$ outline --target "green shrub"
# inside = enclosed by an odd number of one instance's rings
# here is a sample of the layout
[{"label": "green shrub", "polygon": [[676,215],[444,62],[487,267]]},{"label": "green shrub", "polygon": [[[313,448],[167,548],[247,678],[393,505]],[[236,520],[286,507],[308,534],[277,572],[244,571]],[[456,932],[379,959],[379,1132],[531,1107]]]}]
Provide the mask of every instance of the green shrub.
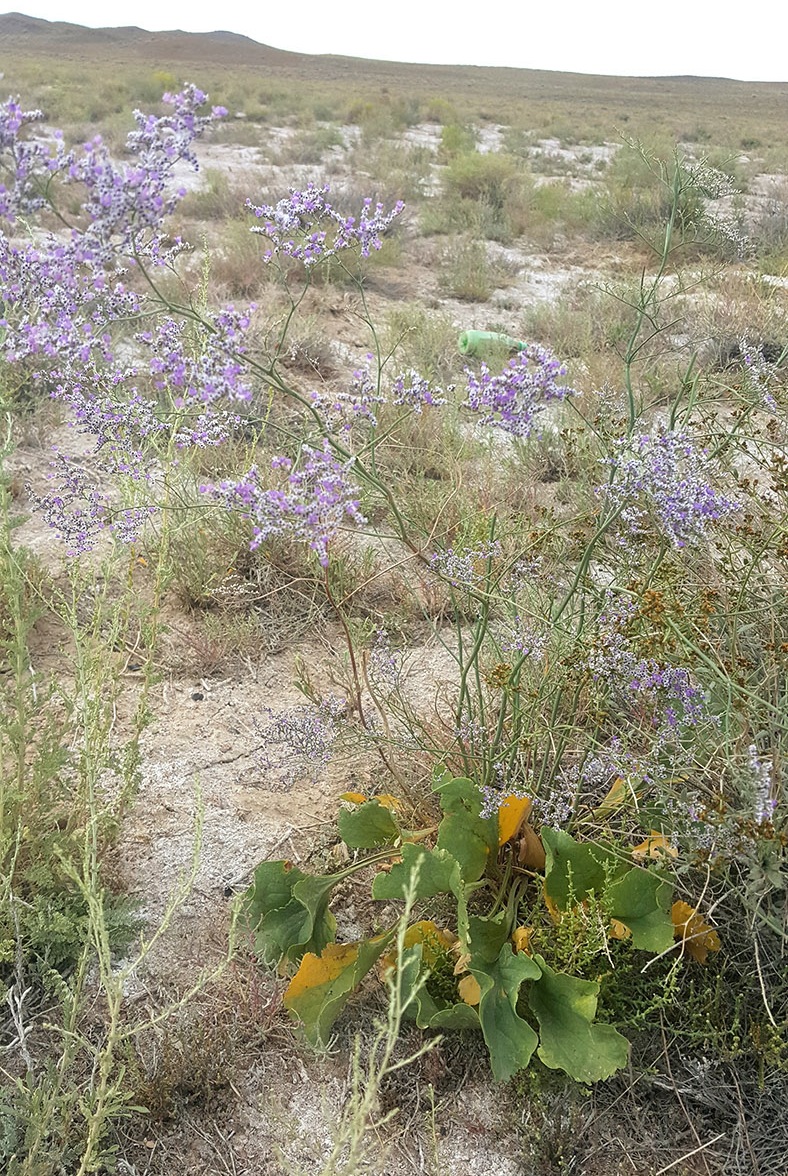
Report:
[{"label": "green shrub", "polygon": [[517,163],[511,156],[494,153],[482,154],[468,151],[457,155],[449,164],[444,175],[444,189],[447,194],[485,203],[494,208],[503,210],[507,193],[517,172]]},{"label": "green shrub", "polygon": [[412,367],[424,376],[441,384],[449,382],[458,369],[460,359],[457,342],[458,336],[457,328],[449,317],[439,312],[429,310],[417,302],[400,304],[389,310],[385,340],[385,349],[393,353],[392,366],[397,369]]},{"label": "green shrub", "polygon": [[444,124],[442,131],[439,157],[443,163],[459,156],[475,152],[477,137],[474,127],[454,123]]},{"label": "green shrub", "polygon": [[440,284],[447,294],[462,301],[487,302],[495,288],[508,282],[511,275],[509,270],[492,260],[485,242],[469,236],[465,236],[455,240],[445,248],[441,256]]},{"label": "green shrub", "polygon": [[179,206],[179,215],[200,220],[227,220],[233,217],[237,217],[242,210],[245,196],[242,192],[252,184],[237,181],[225,171],[218,168],[207,168],[201,173],[202,179],[199,187],[186,194]]}]

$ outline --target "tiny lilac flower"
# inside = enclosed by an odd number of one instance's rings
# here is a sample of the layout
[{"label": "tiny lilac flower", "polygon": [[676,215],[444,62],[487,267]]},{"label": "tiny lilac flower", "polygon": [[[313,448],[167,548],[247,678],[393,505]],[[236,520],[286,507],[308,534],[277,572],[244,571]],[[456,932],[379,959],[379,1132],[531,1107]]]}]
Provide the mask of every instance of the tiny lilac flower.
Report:
[{"label": "tiny lilac flower", "polygon": [[246,351],[245,335],[250,325],[254,304],[242,312],[229,305],[221,311],[207,316],[209,331],[200,350],[195,346],[184,323],[167,317],[155,330],[139,333],[136,338],[151,350],[149,365],[156,387],[178,393],[175,404],[182,405],[191,401],[210,404],[218,400],[250,401],[252,393],[242,358]]},{"label": "tiny lilac flower", "polygon": [[277,715],[267,708],[268,722],[264,724],[255,721],[254,725],[262,743],[261,764],[270,774],[268,779],[269,785],[288,790],[303,776],[316,781],[331,759],[334,745],[341,732],[341,726],[346,710],[346,701],[332,696],[316,705],[294,707]]},{"label": "tiny lilac flower", "polygon": [[482,583],[485,577],[486,566],[489,561],[500,556],[502,550],[499,541],[477,544],[473,549],[457,550],[451,547],[441,552],[434,552],[429,561],[431,569],[440,575],[454,587],[472,588]]},{"label": "tiny lilac flower", "polygon": [[57,484],[47,495],[39,496],[28,486],[28,495],[46,522],[66,545],[67,555],[76,556],[92,550],[100,533],[104,530],[110,520],[108,500],[96,487],[89,484],[85,471],[63,454],[56,452],[52,465],[54,472],[48,476]]},{"label": "tiny lilac flower", "polygon": [[117,244],[133,251],[144,243],[146,232],[157,238],[157,230],[185,193],[185,189],[172,190],[168,179],[176,163],[186,160],[196,171],[198,166],[192,145],[209,124],[222,117],[223,108],[214,107],[210,114],[201,116],[196,112],[206,103],[206,95],[194,85],[188,84],[177,95],[165,94],[162,100],[173,112],[161,117],[134,111],[137,130],[127,136],[127,148],[135,161],[118,166],[99,135],[85,144],[81,154],[73,159],[66,173],[68,179],[84,186],[88,195],[83,205],[89,223],[83,235],[85,244],[95,256],[108,260]]},{"label": "tiny lilac flower", "polygon": [[46,206],[48,202],[46,191],[48,181],[57,173],[67,170],[73,158],[72,154],[66,152],[61,132],[53,132],[49,143],[24,137],[24,129],[31,124],[42,120],[44,116],[40,110],[24,111],[17,100],[10,98],[0,105],[0,216],[13,224],[17,217],[26,215]]},{"label": "tiny lilac flower", "polygon": [[543,633],[535,633],[530,625],[516,614],[511,623],[502,628],[498,636],[499,643],[502,651],[506,653],[513,653],[536,660],[542,660],[547,646],[547,636]]}]

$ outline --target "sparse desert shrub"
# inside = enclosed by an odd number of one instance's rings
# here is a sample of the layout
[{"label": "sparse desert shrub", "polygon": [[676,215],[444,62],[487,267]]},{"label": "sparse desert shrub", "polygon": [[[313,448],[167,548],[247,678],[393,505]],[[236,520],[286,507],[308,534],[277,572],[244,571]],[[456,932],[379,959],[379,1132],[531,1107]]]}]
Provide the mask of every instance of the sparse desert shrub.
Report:
[{"label": "sparse desert shrub", "polygon": [[251,174],[238,176],[218,168],[206,168],[200,186],[186,195],[180,205],[179,211],[182,216],[199,220],[230,220],[239,216],[243,210],[244,201],[257,182]]},{"label": "sparse desert shrub", "polygon": [[459,156],[475,152],[477,139],[475,127],[454,123],[443,124],[439,153],[439,158],[441,162],[445,163]]},{"label": "sparse desert shrub", "polygon": [[513,157],[494,152],[484,154],[466,151],[453,157],[444,174],[444,189],[447,194],[454,194],[462,198],[485,203],[498,210],[504,209],[507,191],[517,173],[517,164]]},{"label": "sparse desert shrub", "polygon": [[[409,203],[421,200],[430,189],[435,155],[430,147],[402,144],[384,138],[370,147],[360,146],[351,154],[349,164],[353,175],[352,186],[358,188],[360,175],[368,176],[365,193],[372,192],[374,199],[390,204],[398,199],[402,199]],[[338,186],[334,184],[335,190],[342,191],[341,180]]]},{"label": "sparse desert shrub", "polygon": [[547,301],[527,307],[523,317],[522,335],[536,339],[568,358],[587,358],[595,352],[612,349],[620,351],[634,325],[636,313],[623,297],[617,298],[612,292],[585,281],[563,291],[552,301]]},{"label": "sparse desert shrub", "polygon": [[289,164],[320,164],[329,150],[335,147],[345,148],[344,137],[338,127],[330,123],[309,129],[300,130],[285,140],[271,161],[278,166],[285,166]]},{"label": "sparse desert shrub", "polygon": [[532,150],[536,142],[535,132],[520,125],[512,125],[504,128],[502,134],[502,146],[505,153],[526,161],[530,159]]},{"label": "sparse desert shrub", "polygon": [[442,125],[457,124],[458,120],[457,110],[455,104],[445,97],[431,97],[425,100],[424,111],[424,117],[426,122],[434,122]]},{"label": "sparse desert shrub", "polygon": [[788,266],[788,179],[773,183],[759,204],[756,212],[745,219],[745,227],[761,269],[767,273],[783,274]]},{"label": "sparse desert shrub", "polygon": [[448,316],[428,309],[416,302],[397,305],[388,314],[385,341],[386,350],[392,352],[392,361],[399,368],[413,367],[429,379],[444,384],[450,382],[457,370],[459,359],[457,343],[458,334],[456,326]]},{"label": "sparse desert shrub", "polygon": [[247,215],[227,220],[223,226],[222,235],[211,252],[210,267],[212,278],[220,289],[224,290],[230,298],[252,299],[259,296],[261,289],[273,281],[273,275],[264,263],[264,250],[258,237],[251,233],[250,219]]},{"label": "sparse desert shrub", "polygon": [[511,281],[512,267],[500,260],[493,258],[485,242],[466,235],[455,240],[442,251],[439,279],[442,288],[453,297],[463,301],[474,301],[483,302],[489,299],[494,289]]},{"label": "sparse desert shrub", "polygon": [[[443,176],[443,215],[447,225],[454,223],[454,232],[464,225],[478,235],[504,243],[523,233],[528,223],[533,184],[526,172],[519,168],[514,157],[491,152],[484,154],[466,152],[455,157],[448,166]],[[429,231],[429,211],[423,219],[423,231]],[[432,231],[440,231],[439,223],[433,223]],[[440,216],[441,210],[437,209],[431,214]]]}]

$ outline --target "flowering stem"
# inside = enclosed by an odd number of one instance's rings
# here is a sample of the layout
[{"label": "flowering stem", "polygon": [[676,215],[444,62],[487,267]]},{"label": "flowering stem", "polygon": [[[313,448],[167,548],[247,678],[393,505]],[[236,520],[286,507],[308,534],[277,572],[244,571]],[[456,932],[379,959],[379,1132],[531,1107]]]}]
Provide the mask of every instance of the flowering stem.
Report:
[{"label": "flowering stem", "polygon": [[671,187],[671,199],[670,210],[661,247],[658,251],[659,263],[656,274],[650,280],[647,289],[645,269],[641,277],[640,288],[640,297],[635,306],[636,318],[624,355],[624,380],[628,404],[628,435],[632,434],[639,414],[636,403],[632,377],[632,371],[635,360],[644,343],[640,338],[644,323],[648,321],[652,323],[655,334],[662,330],[653,322],[653,314],[658,304],[657,297],[660,284],[665,273],[673,245],[673,238],[682,187],[681,171],[677,157],[674,161],[674,169]]},{"label": "flowering stem", "polygon": [[557,622],[573,599],[579,585],[586,574],[594,552],[599,541],[611,527],[623,510],[623,506],[619,506],[611,513],[605,521],[601,523],[587,545],[582,557],[579,561],[573,578],[558,608],[552,612],[550,620],[553,624]]},{"label": "flowering stem", "polygon": [[[332,593],[329,576],[328,565],[324,570],[324,585],[326,596],[334,611],[343,629],[350,665],[353,684],[353,710],[357,715],[363,729],[369,734],[370,728],[363,711],[362,698],[362,684],[355,652],[353,639],[342,609]],[[376,750],[385,767],[398,783],[404,784],[402,776],[391,762],[381,746],[376,743]]]}]

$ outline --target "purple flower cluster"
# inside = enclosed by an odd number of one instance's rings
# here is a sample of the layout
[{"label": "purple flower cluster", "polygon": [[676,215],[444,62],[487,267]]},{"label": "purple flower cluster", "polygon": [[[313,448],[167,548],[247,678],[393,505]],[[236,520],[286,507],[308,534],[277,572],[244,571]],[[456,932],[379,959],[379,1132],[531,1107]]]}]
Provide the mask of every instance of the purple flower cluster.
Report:
[{"label": "purple flower cluster", "polygon": [[159,117],[134,113],[139,129],[129,137],[128,148],[136,157],[134,164],[116,165],[100,138],[86,144],[80,153],[66,152],[58,135],[53,148],[18,137],[26,124],[36,119],[39,112],[25,112],[12,100],[0,106],[0,165],[11,177],[0,193],[0,214],[7,217],[46,203],[44,197],[55,171],[67,182],[84,185],[86,223],[65,238],[42,234],[33,244],[20,245],[0,231],[0,284],[2,288],[2,347],[6,358],[12,362],[33,354],[85,360],[92,350],[106,355],[109,341],[106,331],[108,323],[140,313],[140,300],[119,282],[121,258],[146,254],[154,261],[166,261],[171,251],[162,249],[161,224],[179,197],[169,190],[171,169],[183,158],[196,166],[191,144],[210,122],[222,115],[219,107],[206,117],[196,113],[206,96],[194,86],[188,86],[178,95],[164,95],[174,113]]},{"label": "purple flower cluster", "polygon": [[241,358],[246,351],[245,336],[251,321],[252,306],[245,312],[228,305],[220,312],[210,315],[208,319],[209,336],[205,345],[197,349],[186,324],[167,317],[155,330],[138,334],[137,339],[151,349],[150,370],[158,388],[178,392],[175,402],[179,407],[190,401],[210,404],[220,399],[246,401],[251,399],[252,391],[245,377],[245,367]]},{"label": "purple flower cluster", "polygon": [[39,140],[20,137],[25,127],[43,119],[43,113],[39,110],[24,111],[18,101],[10,98],[0,105],[0,217],[12,222],[20,215],[24,216],[44,206],[47,202],[44,193],[47,178],[69,166],[71,156],[66,153],[61,134],[54,131],[52,145],[46,145]]},{"label": "purple flower cluster", "polygon": [[163,220],[175,207],[185,190],[170,191],[170,173],[177,162],[184,160],[197,169],[197,160],[192,149],[193,142],[207,126],[227,113],[223,107],[214,107],[209,115],[200,116],[197,112],[207,101],[205,93],[189,83],[179,94],[164,94],[162,101],[172,108],[172,113],[159,117],[135,111],[134,116],[138,129],[127,136],[127,149],[135,158],[133,163],[117,166],[100,136],[85,144],[80,156],[73,159],[67,171],[68,180],[84,185],[88,197],[82,205],[90,221],[83,235],[83,244],[90,247],[95,257],[109,258],[117,246],[136,252],[143,246],[145,231],[152,233],[158,250],[158,232]]},{"label": "purple flower cluster", "polygon": [[431,569],[440,575],[454,587],[475,587],[484,581],[488,561],[499,557],[502,549],[499,541],[477,544],[474,548],[459,550],[449,548],[442,552],[433,553],[429,561]]},{"label": "purple flower cluster", "polygon": [[689,542],[706,537],[709,527],[735,513],[739,504],[716,491],[709,481],[716,471],[704,450],[698,450],[690,437],[685,433],[662,429],[657,432],[624,439],[617,443],[614,456],[605,460],[613,469],[612,482],[598,489],[619,512],[621,521],[636,534],[644,533],[650,523],[656,523],[664,536],[678,549]]},{"label": "purple flower cluster", "polygon": [[[429,382],[412,369],[397,376],[392,383],[390,397],[383,393],[368,365],[353,372],[350,392],[338,392],[332,397],[316,390],[311,393],[310,398],[315,410],[319,413],[326,432],[330,433],[339,430],[349,431],[354,421],[365,420],[374,428],[378,423],[375,407],[390,402],[399,407],[404,407],[420,415],[424,406],[439,406],[447,403],[441,388],[430,388]],[[367,360],[372,361],[373,356],[369,355]]]},{"label": "purple flower cluster", "polygon": [[442,389],[438,388],[431,388],[428,380],[421,376],[415,369],[411,368],[408,372],[403,372],[394,379],[392,386],[392,400],[393,404],[410,408],[420,416],[424,406],[440,406],[445,405],[447,401]]},{"label": "purple flower cluster", "polygon": [[95,436],[95,452],[100,456],[95,468],[111,474],[124,474],[136,480],[146,477],[148,465],[144,450],[145,443],[165,431],[166,426],[156,415],[153,404],[133,386],[127,392],[123,386],[137,375],[135,368],[100,366],[91,358],[84,362],[68,360],[52,374],[56,385],[52,396],[71,407],[73,415],[72,426],[80,433]]},{"label": "purple flower cluster", "polygon": [[638,657],[631,648],[622,630],[627,610],[602,618],[602,628],[589,659],[589,665],[594,681],[605,686],[611,698],[628,712],[628,717],[640,724],[647,723],[652,731],[654,755],[669,746],[682,756],[682,737],[702,723],[712,720],[708,710],[706,693],[694,682],[688,670],[683,667],[660,665],[655,659]]},{"label": "purple flower cluster", "polygon": [[506,653],[513,653],[536,660],[542,660],[547,646],[547,636],[543,633],[536,633],[519,615],[515,615],[512,622],[501,629],[498,638],[501,650]]},{"label": "purple flower cluster", "polygon": [[45,496],[39,496],[28,486],[28,495],[42,515],[47,524],[67,546],[67,554],[78,555],[93,549],[97,535],[105,528],[108,517],[108,508],[106,496],[89,484],[85,472],[63,454],[57,452],[52,465],[55,472],[49,476],[51,480],[58,479],[58,486]]},{"label": "purple flower cluster", "polygon": [[134,315],[139,311],[139,298],[106,273],[104,266],[85,258],[80,243],[73,241],[63,242],[50,235],[34,245],[18,246],[0,231],[0,282],[3,292],[0,314],[3,353],[8,362],[16,362],[32,355],[41,355],[84,362],[93,351],[108,356],[109,337],[106,328],[114,321]]},{"label": "purple flower cluster", "polygon": [[227,441],[243,427],[243,418],[237,414],[224,410],[209,409],[192,420],[185,421],[174,435],[174,443],[178,449],[190,448],[203,449],[220,445]]},{"label": "purple flower cluster", "polygon": [[767,360],[761,347],[750,342],[747,338],[742,338],[739,343],[739,348],[745,367],[745,381],[746,387],[756,401],[769,411],[776,411],[778,406],[771,389],[776,382],[779,370],[778,365]]},{"label": "purple flower cluster", "polygon": [[252,521],[254,530],[251,548],[255,549],[265,540],[279,536],[305,541],[316,552],[323,567],[328,566],[328,547],[347,518],[362,526],[366,521],[359,508],[358,488],[348,480],[353,461],[342,464],[332,454],[329,442],[325,439],[322,451],[305,445],[302,449],[303,463],[297,467],[286,457],[273,458],[272,468],[287,474],[285,486],[269,488],[262,485],[255,466],[238,481],[227,480],[217,485],[203,485],[200,490]]},{"label": "purple flower cluster", "polygon": [[264,260],[271,261],[273,257],[280,255],[298,260],[308,267],[345,249],[358,247],[363,257],[367,257],[372,249],[380,250],[382,236],[405,206],[400,201],[387,213],[379,202],[374,207],[370,198],[365,199],[359,217],[344,217],[328,202],[329,186],[318,187],[311,183],[303,190],[292,189],[289,197],[274,205],[256,205],[249,199],[246,205],[263,224],[251,230],[268,238],[271,244]]},{"label": "purple flower cluster", "polygon": [[565,367],[550,351],[536,344],[530,344],[513,357],[503,371],[496,375],[491,374],[486,364],[482,363],[478,377],[469,367],[465,369],[467,380],[467,399],[462,406],[482,414],[481,423],[488,426],[500,428],[514,437],[526,439],[536,431],[540,416],[551,402],[559,401],[576,394],[576,390],[559,382],[567,373]]},{"label": "purple flower cluster", "polygon": [[[323,701],[317,706],[294,707],[278,715],[268,710],[269,720],[265,725],[254,723],[263,745],[262,766],[271,773],[268,784],[287,789],[293,786],[299,778],[306,776],[315,781],[323,769],[330,761],[334,744],[341,730],[341,722],[346,712],[346,701],[332,697]],[[274,747],[279,752],[275,755],[269,754]]]},{"label": "purple flower cluster", "polygon": [[[171,428],[134,383],[140,372],[115,360],[111,327],[118,321],[142,316],[150,305],[126,288],[121,279],[123,266],[145,256],[161,264],[173,256],[160,229],[181,194],[172,189],[172,168],[182,161],[198,167],[192,144],[208,125],[227,112],[217,107],[204,116],[205,93],[188,84],[179,94],[163,96],[169,111],[161,117],[135,112],[136,129],[126,140],[132,162],[117,164],[100,137],[67,154],[59,133],[43,141],[26,139],[26,127],[40,119],[40,112],[26,111],[14,100],[0,105],[0,215],[7,219],[47,204],[53,177],[83,188],[82,219],[64,234],[40,233],[22,243],[0,229],[0,352],[9,363],[39,357],[49,361],[32,375],[71,410],[73,428],[95,438],[95,470],[139,480],[148,477],[151,442]],[[244,379],[243,356],[250,312],[238,312],[231,306],[206,318],[206,346],[194,348],[181,325],[170,320],[137,340],[148,342],[152,352],[150,371],[158,385],[181,393],[175,407],[204,406],[198,416],[181,411],[176,418],[175,445],[215,446],[237,427],[239,417],[224,409],[213,414],[208,407],[218,400],[248,400],[252,393]],[[56,466],[60,484],[46,496],[33,498],[74,553],[89,549],[99,531],[109,526],[117,536],[132,541],[150,510],[115,510],[81,470],[59,455]]]},{"label": "purple flower cluster", "polygon": [[717,857],[735,855],[739,860],[756,855],[760,832],[767,833],[763,827],[771,824],[778,803],[771,793],[776,778],[773,761],[761,759],[755,745],[748,747],[746,768],[735,772],[742,790],[743,806],[719,805],[714,798],[688,789],[678,796],[669,792],[660,799],[662,814],[668,819],[673,836],[688,852],[699,852],[712,861]]},{"label": "purple flower cluster", "polygon": [[464,746],[470,749],[489,746],[494,732],[485,724],[477,718],[469,716],[463,718],[454,733],[456,739]]},{"label": "purple flower cluster", "polygon": [[373,686],[378,693],[387,695],[398,689],[402,682],[403,664],[403,655],[401,650],[392,650],[389,637],[385,630],[379,628],[376,633],[376,639],[368,656],[367,667],[369,678]]},{"label": "purple flower cluster", "polygon": [[661,755],[661,747],[658,741],[641,752],[626,746],[619,736],[614,736],[604,749],[584,757],[580,762],[563,766],[557,776],[554,785],[554,792],[561,792],[571,800],[573,808],[579,804],[586,809],[592,809],[604,800],[617,780],[621,782],[625,792],[636,804],[636,797],[646,789],[654,790],[673,777],[684,764],[673,755],[667,758]]},{"label": "purple flower cluster", "polygon": [[564,779],[558,777],[544,794],[533,798],[535,812],[541,824],[550,828],[559,828],[568,823],[574,812],[576,803],[576,790]]},{"label": "purple flower cluster", "polygon": [[643,695],[654,698],[659,705],[659,726],[667,733],[681,734],[687,728],[695,726],[709,718],[705,692],[692,682],[689,671],[683,667],[661,666],[653,659],[641,659],[634,668],[634,674],[628,683],[628,689],[634,695]]},{"label": "purple flower cluster", "polygon": [[50,477],[59,481],[57,487],[44,496],[37,495],[28,487],[29,496],[48,524],[67,546],[67,554],[77,556],[93,549],[99,534],[108,527],[122,543],[135,543],[144,524],[154,511],[152,507],[112,510],[105,495],[89,483],[85,471],[63,454],[57,452],[53,462],[54,472]]},{"label": "purple flower cluster", "polygon": [[373,427],[377,427],[377,418],[373,406],[386,403],[386,398],[380,391],[378,383],[373,377],[368,366],[354,371],[352,375],[351,391],[338,393],[335,408],[340,411],[346,406],[355,418],[367,419]]}]

